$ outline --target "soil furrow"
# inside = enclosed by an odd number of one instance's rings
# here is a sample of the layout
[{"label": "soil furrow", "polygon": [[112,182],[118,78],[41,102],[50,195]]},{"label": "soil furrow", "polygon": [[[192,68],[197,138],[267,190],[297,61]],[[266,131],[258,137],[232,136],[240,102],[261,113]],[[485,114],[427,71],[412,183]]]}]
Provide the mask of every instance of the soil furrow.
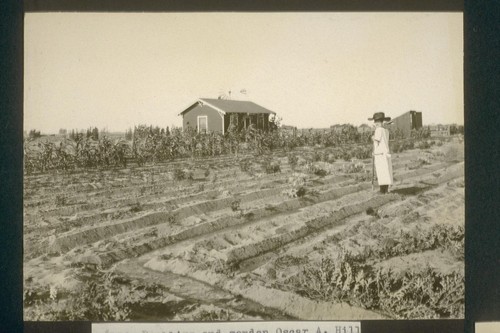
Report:
[{"label": "soil furrow", "polygon": [[115,249],[99,255],[102,264],[108,265],[117,261],[131,257],[135,257],[185,240],[197,237],[201,235],[209,235],[215,232],[254,223],[260,223],[262,219],[283,214],[289,214],[301,208],[309,206],[313,203],[318,203],[331,200],[366,189],[366,186],[360,186],[358,185],[349,187],[331,190],[309,200],[297,199],[288,200],[275,205],[254,209],[247,212],[243,215],[235,216],[225,216],[215,220],[195,225],[179,232],[162,236],[158,235],[143,238],[139,243],[131,244],[127,242],[119,245],[125,249]]},{"label": "soil furrow", "polygon": [[286,314],[282,311],[271,307],[266,307],[259,303],[232,293],[223,289],[215,287],[205,282],[181,275],[169,272],[160,272],[148,269],[134,261],[130,261],[125,264],[116,266],[116,271],[134,279],[144,280],[148,283],[156,283],[166,288],[172,294],[187,300],[205,304],[212,304],[223,308],[227,308],[237,312],[253,316],[258,316],[265,320],[291,320],[296,318]]},{"label": "soil furrow", "polygon": [[228,206],[237,198],[243,202],[250,201],[259,198],[275,195],[281,193],[281,188],[273,189],[263,190],[235,197],[212,200],[194,204],[189,206],[179,208],[172,211],[152,213],[136,218],[107,224],[103,226],[97,226],[91,227],[85,230],[81,230],[64,234],[55,239],[50,245],[49,252],[54,253],[63,253],[76,246],[95,242],[99,240],[132,230],[142,228],[167,222],[174,224],[178,221],[192,215],[221,209]]}]

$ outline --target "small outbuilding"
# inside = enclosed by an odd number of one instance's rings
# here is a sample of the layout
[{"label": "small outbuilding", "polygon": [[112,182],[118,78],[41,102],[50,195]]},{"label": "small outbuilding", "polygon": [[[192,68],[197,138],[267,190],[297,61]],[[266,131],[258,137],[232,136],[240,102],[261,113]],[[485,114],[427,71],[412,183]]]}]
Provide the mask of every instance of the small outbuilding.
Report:
[{"label": "small outbuilding", "polygon": [[276,113],[250,101],[244,101],[217,99],[200,98],[180,113],[183,118],[183,129],[192,128],[199,132],[220,132],[223,134],[231,128],[238,130],[245,129],[253,124],[256,129],[267,130],[271,128],[269,119],[271,115],[275,115]]},{"label": "small outbuilding", "polygon": [[430,134],[430,136],[433,137],[438,137],[449,136],[451,135],[450,126],[448,125],[431,125],[428,127]]},{"label": "small outbuilding", "polygon": [[411,110],[393,119],[392,123],[396,126],[395,127],[401,130],[405,137],[410,137],[412,130],[419,130],[422,126],[422,112],[419,112]]}]

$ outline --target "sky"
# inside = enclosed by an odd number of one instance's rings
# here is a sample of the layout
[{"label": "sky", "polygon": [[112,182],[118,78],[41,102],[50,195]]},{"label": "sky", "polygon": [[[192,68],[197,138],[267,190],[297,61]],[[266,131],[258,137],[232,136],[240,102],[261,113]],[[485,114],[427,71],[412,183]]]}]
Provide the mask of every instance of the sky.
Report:
[{"label": "sky", "polygon": [[395,117],[410,110],[422,111],[424,124],[451,123],[463,124],[463,13],[348,13],[344,12],[298,13],[67,13],[29,13],[25,14],[24,97],[24,130],[37,129],[47,134],[56,133],[60,129],[84,129],[92,126],[120,132],[139,124],[149,124],[162,127],[183,125],[179,113],[199,98],[215,98],[231,90],[231,99],[252,101],[277,113],[283,124],[306,128],[324,128],[334,124],[350,123],[359,126],[377,111]]}]

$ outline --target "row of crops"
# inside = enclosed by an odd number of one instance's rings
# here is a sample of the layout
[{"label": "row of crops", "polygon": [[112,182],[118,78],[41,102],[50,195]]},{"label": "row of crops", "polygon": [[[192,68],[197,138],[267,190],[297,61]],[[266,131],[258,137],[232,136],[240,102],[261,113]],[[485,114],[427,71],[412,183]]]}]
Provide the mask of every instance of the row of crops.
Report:
[{"label": "row of crops", "polygon": [[[252,126],[245,130],[223,134],[214,132],[210,133],[197,133],[196,131],[177,128],[165,131],[157,128],[143,126],[135,130],[131,141],[123,137],[112,139],[107,136],[102,136],[96,140],[91,137],[79,135],[68,138],[61,137],[58,141],[40,138],[35,139],[29,138],[24,141],[24,159],[25,173],[30,174],[51,171],[66,171],[82,169],[93,169],[120,168],[127,167],[127,163],[133,162],[140,165],[170,161],[182,158],[201,158],[252,153],[260,155],[277,150],[290,151],[299,147],[336,147],[338,151],[338,156],[345,160],[349,160],[353,158],[368,158],[371,153],[371,133],[358,133],[355,127],[344,127],[342,131],[324,130],[306,130],[298,133],[279,129],[267,132],[256,129]],[[394,143],[396,152],[414,147],[414,141],[424,139],[416,136],[412,139]],[[392,136],[398,138],[398,132]]]}]

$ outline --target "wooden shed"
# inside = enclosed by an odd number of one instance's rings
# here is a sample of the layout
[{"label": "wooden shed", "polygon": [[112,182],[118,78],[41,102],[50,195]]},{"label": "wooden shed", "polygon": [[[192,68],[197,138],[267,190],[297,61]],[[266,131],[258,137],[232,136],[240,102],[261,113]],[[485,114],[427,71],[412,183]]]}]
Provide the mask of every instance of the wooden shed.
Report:
[{"label": "wooden shed", "polygon": [[267,130],[270,128],[269,117],[276,114],[276,113],[250,101],[243,101],[216,99],[200,98],[195,102],[180,113],[183,118],[183,129],[191,128],[195,129],[199,132],[221,132],[223,135],[230,127],[239,130],[247,128],[252,124],[258,129]]},{"label": "wooden shed", "polygon": [[410,137],[412,130],[419,130],[422,126],[422,112],[413,111],[413,110],[405,113],[393,119],[392,123],[401,130],[405,137]]}]

